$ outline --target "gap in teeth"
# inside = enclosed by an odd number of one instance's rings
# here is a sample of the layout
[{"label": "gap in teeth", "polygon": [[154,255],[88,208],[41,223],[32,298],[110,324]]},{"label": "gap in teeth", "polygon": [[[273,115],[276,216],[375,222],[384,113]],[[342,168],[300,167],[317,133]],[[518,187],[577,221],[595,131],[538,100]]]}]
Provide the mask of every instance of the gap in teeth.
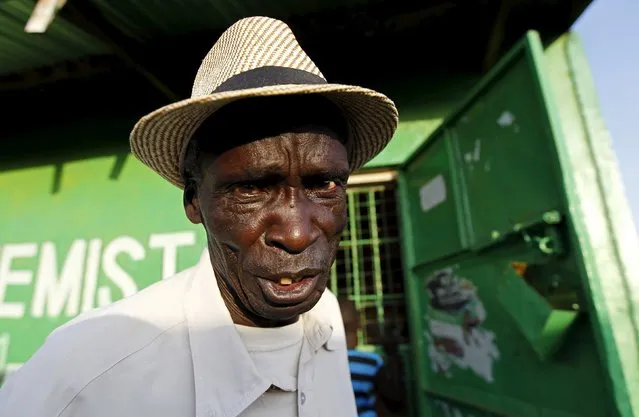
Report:
[{"label": "gap in teeth", "polygon": [[284,278],[280,278],[280,285],[291,285],[293,282],[291,278],[287,277],[282,277]]}]

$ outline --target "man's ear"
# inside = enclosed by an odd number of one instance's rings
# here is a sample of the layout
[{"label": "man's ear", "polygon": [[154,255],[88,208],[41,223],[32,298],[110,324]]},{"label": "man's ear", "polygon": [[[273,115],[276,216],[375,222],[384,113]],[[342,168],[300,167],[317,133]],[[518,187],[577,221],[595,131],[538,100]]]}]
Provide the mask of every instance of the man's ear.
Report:
[{"label": "man's ear", "polygon": [[194,224],[198,224],[202,223],[201,211],[200,210],[199,200],[194,182],[188,182],[184,189],[183,200],[186,215],[189,220]]}]

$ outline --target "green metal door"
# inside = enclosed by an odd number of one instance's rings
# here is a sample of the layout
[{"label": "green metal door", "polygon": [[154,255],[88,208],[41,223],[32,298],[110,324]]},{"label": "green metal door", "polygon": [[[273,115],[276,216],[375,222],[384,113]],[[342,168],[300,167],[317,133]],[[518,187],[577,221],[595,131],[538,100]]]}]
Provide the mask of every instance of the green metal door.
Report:
[{"label": "green metal door", "polygon": [[607,135],[599,117],[591,81],[578,39],[568,33],[545,50],[535,32],[530,32],[480,83],[453,115],[442,125],[399,171],[399,184],[408,311],[415,368],[415,395],[419,415],[440,417],[499,416],[533,417],[550,416],[574,417],[639,416],[639,285],[636,275],[639,246],[635,229],[622,189]]}]

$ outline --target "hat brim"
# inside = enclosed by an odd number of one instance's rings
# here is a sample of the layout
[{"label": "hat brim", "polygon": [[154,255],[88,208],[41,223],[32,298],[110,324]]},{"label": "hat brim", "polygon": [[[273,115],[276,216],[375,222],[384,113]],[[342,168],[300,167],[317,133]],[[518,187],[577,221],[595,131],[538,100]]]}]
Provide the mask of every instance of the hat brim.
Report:
[{"label": "hat brim", "polygon": [[180,168],[186,144],[200,124],[213,113],[225,105],[238,100],[255,97],[313,94],[323,95],[333,101],[342,111],[347,122],[349,134],[346,144],[351,171],[358,169],[375,156],[389,143],[397,127],[398,121],[398,113],[393,101],[381,93],[361,87],[337,84],[305,85],[295,85],[272,86],[216,93],[211,95],[191,98],[167,105],[141,118],[134,127],[130,135],[130,143],[133,154],[142,162],[170,182],[180,188],[184,187],[180,172]]}]

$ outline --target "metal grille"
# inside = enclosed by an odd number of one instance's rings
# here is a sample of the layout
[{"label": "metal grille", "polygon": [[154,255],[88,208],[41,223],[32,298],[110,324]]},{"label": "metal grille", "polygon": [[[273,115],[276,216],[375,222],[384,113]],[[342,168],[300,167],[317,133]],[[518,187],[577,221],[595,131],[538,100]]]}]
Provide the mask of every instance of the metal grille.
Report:
[{"label": "metal grille", "polygon": [[349,298],[355,303],[359,311],[362,325],[359,335],[359,345],[364,348],[394,342],[388,338],[397,338],[396,343],[400,342],[398,335],[405,330],[405,302],[398,222],[394,183],[385,185],[363,186],[348,189],[349,222],[343,233],[336,259],[332,268],[330,288],[336,295]]}]

